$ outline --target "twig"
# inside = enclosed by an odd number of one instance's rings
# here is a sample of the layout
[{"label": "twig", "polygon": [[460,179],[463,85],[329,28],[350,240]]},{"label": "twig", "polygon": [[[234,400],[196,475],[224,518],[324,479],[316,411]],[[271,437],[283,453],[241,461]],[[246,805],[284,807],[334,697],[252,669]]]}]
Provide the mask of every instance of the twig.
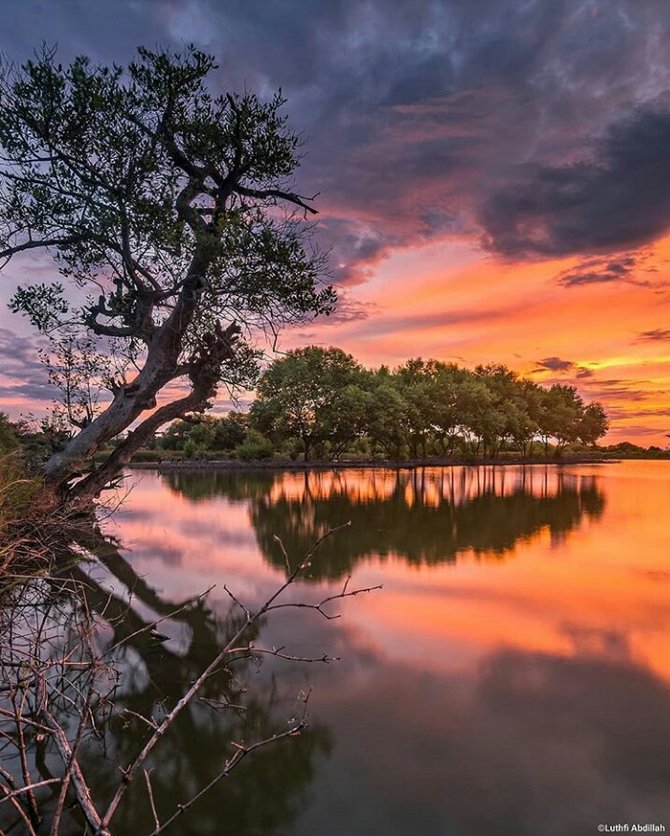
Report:
[{"label": "twig", "polygon": [[186,802],[179,804],[175,813],[149,835],[157,836],[185,812],[200,798],[220,781],[229,776],[233,769],[250,753],[262,747],[290,737],[294,737],[307,727],[306,715],[308,702],[311,691],[310,689],[302,700],[304,704],[302,717],[299,722],[287,730],[249,745],[231,742],[236,751],[227,761],[223,769],[207,784]]},{"label": "twig", "polygon": [[[29,815],[23,808],[16,797],[7,798],[14,808],[15,808],[26,827],[26,833],[30,836],[38,836],[31,822]],[[0,789],[7,794],[9,791],[4,786],[0,786]]]},{"label": "twig", "polygon": [[212,585],[203,592],[192,598],[188,599],[172,611],[145,625],[117,642],[106,650],[104,655],[108,656],[114,651],[139,635],[152,630],[159,624],[181,613],[184,609],[207,596],[216,585]]},{"label": "twig", "polygon": [[272,608],[273,604],[294,581],[300,572],[309,565],[309,561],[320,544],[341,529],[349,526],[350,522],[328,531],[315,542],[306,553],[302,560],[285,581],[255,613],[251,615],[237,632],[213,659],[196,679],[170,712],[158,726],[135,759],[122,772],[123,777],[102,818],[101,827],[107,829],[123,798],[128,787],[137,772],[163,736],[183,710],[194,698],[213,671],[220,667],[230,653],[231,648],[236,647],[247,630]]},{"label": "twig", "polygon": [[24,786],[8,791],[4,788],[6,793],[5,797],[0,800],[0,804],[14,797],[41,787],[55,783],[60,783],[62,779],[60,778],[52,778],[50,779],[46,779],[34,782],[28,786]]},{"label": "twig", "polygon": [[348,585],[352,576],[348,576],[341,592],[327,597],[323,599],[317,604],[313,604],[302,602],[290,602],[275,604],[269,607],[268,611],[284,608],[302,608],[313,609],[319,612],[322,616],[328,620],[333,620],[341,617],[341,613],[331,614],[324,611],[323,607],[327,604],[333,601],[356,596],[360,594],[380,590],[384,587],[381,584],[368,587],[358,588],[354,590],[348,591]]},{"label": "twig", "polygon": [[150,805],[154,821],[156,832],[160,832],[161,827],[156,808],[150,777],[151,770],[143,769]]}]

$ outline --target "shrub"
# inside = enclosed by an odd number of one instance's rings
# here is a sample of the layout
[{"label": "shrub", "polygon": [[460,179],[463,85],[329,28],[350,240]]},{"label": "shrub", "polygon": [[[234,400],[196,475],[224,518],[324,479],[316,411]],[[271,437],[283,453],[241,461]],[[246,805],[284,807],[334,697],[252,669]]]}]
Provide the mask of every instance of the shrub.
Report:
[{"label": "shrub", "polygon": [[236,448],[235,452],[238,458],[245,461],[261,460],[271,458],[274,453],[274,446],[272,442],[256,430],[250,430],[244,442]]}]

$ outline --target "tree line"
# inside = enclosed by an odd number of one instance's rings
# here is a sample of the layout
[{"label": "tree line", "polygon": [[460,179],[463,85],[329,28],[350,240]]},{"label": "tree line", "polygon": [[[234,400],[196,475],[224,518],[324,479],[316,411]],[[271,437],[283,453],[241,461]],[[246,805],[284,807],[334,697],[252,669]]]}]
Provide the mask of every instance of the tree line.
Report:
[{"label": "tree line", "polygon": [[206,455],[212,451],[234,451],[240,458],[253,459],[278,455],[306,461],[337,460],[349,454],[394,460],[455,457],[495,459],[505,452],[523,456],[559,454],[571,445],[593,447],[608,430],[608,418],[601,403],[586,404],[573,386],[557,384],[547,387],[519,375],[501,364],[479,365],[474,370],[437,360],[411,359],[393,370],[386,366],[369,370],[341,349],[312,346],[297,349],[274,361],[262,374],[256,389],[256,398],[248,414],[234,412],[223,418],[209,416],[199,423],[176,422],[155,442],[158,449],[183,451],[190,456]]}]

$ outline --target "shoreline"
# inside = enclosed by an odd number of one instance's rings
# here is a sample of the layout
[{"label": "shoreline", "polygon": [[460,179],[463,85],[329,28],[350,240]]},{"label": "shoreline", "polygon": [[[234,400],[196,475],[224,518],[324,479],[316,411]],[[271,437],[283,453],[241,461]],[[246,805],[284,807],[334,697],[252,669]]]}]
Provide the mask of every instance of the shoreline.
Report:
[{"label": "shoreline", "polygon": [[[569,456],[558,459],[538,457],[525,458],[485,459],[474,462],[463,459],[432,459],[388,461],[356,460],[333,462],[298,462],[291,460],[260,460],[256,461],[220,460],[145,462],[130,463],[127,468],[133,470],[155,470],[159,472],[190,471],[252,471],[256,470],[273,471],[316,471],[358,469],[414,470],[431,467],[474,467],[536,466],[540,465],[556,467],[589,464],[608,464],[623,461],[623,457],[608,457]],[[661,458],[653,460],[668,460]]]}]

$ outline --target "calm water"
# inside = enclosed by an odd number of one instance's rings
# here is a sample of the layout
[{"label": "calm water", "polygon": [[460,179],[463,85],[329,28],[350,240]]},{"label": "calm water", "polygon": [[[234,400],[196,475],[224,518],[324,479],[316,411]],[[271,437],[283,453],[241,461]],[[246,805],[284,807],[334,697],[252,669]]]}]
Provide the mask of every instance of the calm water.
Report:
[{"label": "calm water", "polygon": [[[97,573],[101,589],[113,589],[119,604],[132,588],[132,612],[123,624],[127,633],[215,583],[208,600],[160,626],[171,639],[158,647],[134,647],[124,685],[127,704],[141,712],[170,700],[178,680],[189,677],[234,627],[224,583],[250,607],[264,600],[286,575],[285,561],[273,537],[279,535],[293,560],[326,530],[350,520],[352,526],[323,544],[305,580],[294,589],[294,598],[313,602],[339,589],[349,574],[352,586],[384,585],[383,590],[335,604],[343,618],[327,621],[311,610],[284,610],[261,628],[258,642],[303,655],[334,654],[342,661],[329,665],[269,661],[245,664],[238,676],[250,705],[245,713],[217,712],[205,701],[189,712],[155,764],[154,787],[160,809],[171,809],[219,769],[231,732],[252,740],[258,733],[282,727],[294,715],[299,691],[311,685],[310,728],[303,736],[258,753],[184,817],[174,832],[188,834],[371,836],[539,836],[596,833],[598,823],[670,823],[670,462],[627,462],[605,466],[431,469],[395,472],[362,470],[310,473],[258,473],[132,474],[135,486],[113,525],[122,553],[104,556],[110,571]],[[117,822],[129,835],[150,830],[147,804],[139,791]],[[119,728],[110,748],[132,750],[141,729]],[[101,760],[100,785],[110,766]]]}]

